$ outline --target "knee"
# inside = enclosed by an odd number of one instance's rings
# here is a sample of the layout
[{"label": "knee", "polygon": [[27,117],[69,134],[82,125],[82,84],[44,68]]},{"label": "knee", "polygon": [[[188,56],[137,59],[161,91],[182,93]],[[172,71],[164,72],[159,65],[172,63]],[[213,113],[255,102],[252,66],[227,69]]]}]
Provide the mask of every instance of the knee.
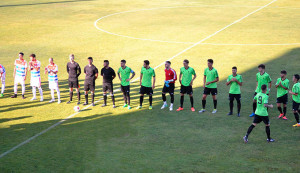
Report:
[{"label": "knee", "polygon": [[254,126],[258,125],[256,123],[252,123],[253,127]]},{"label": "knee", "polygon": [[202,98],[204,101],[206,99],[207,95],[203,95]]}]

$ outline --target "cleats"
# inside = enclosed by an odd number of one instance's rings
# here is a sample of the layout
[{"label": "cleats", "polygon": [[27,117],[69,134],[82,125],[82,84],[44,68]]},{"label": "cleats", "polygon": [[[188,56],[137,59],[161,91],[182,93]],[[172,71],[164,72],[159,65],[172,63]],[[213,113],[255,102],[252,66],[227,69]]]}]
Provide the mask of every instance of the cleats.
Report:
[{"label": "cleats", "polygon": [[142,106],[139,106],[135,109],[142,109]]},{"label": "cleats", "polygon": [[128,104],[128,110],[132,109]]},{"label": "cleats", "polygon": [[22,99],[25,99],[26,98],[25,95],[22,95]]},{"label": "cleats", "polygon": [[255,115],[254,111],[253,113],[248,116],[251,117],[255,116]]},{"label": "cleats", "polygon": [[278,117],[278,119],[282,118],[284,115],[285,114],[280,114]]},{"label": "cleats", "polygon": [[203,113],[207,110],[203,109],[202,109],[198,112],[201,113]]},{"label": "cleats", "polygon": [[214,114],[217,113],[217,109],[215,109],[211,112]]},{"label": "cleats", "polygon": [[271,138],[269,139],[267,139],[267,141],[268,143],[273,142],[275,142],[275,140]]},{"label": "cleats", "polygon": [[300,127],[300,123],[296,123],[298,124],[293,125],[293,127]]},{"label": "cleats", "polygon": [[127,103],[126,105],[125,103],[123,107],[124,108],[128,107]]},{"label": "cleats", "polygon": [[37,100],[37,99],[33,97],[30,101],[32,101]]},{"label": "cleats", "polygon": [[82,105],[88,105],[88,102],[86,102]]},{"label": "cleats", "polygon": [[195,112],[195,110],[193,106],[191,109],[192,112]]},{"label": "cleats", "polygon": [[62,103],[61,99],[60,101],[59,99],[57,103],[59,104]]},{"label": "cleats", "polygon": [[173,111],[173,106],[170,106],[169,109],[171,111]]},{"label": "cleats", "polygon": [[101,107],[103,107],[108,106],[106,104],[102,104]]},{"label": "cleats", "polygon": [[72,101],[68,101],[67,103],[66,101],[66,104],[70,104],[71,102]]},{"label": "cleats", "polygon": [[94,102],[93,104],[92,102],[92,106],[95,106]]},{"label": "cleats", "polygon": [[10,97],[12,98],[17,98],[17,94],[15,94]]},{"label": "cleats", "polygon": [[283,116],[282,119],[284,120],[288,120],[286,116]]},{"label": "cleats", "polygon": [[152,110],[152,106],[149,106],[149,110]]},{"label": "cleats", "polygon": [[44,101],[43,97],[41,97],[40,100],[40,102]]},{"label": "cleats", "polygon": [[245,143],[248,143],[248,137],[246,136],[244,136],[243,139]]},{"label": "cleats", "polygon": [[115,104],[114,106],[113,104],[113,108],[116,108]]},{"label": "cleats", "polygon": [[0,97],[4,97],[4,93],[3,95],[1,92]]},{"label": "cleats", "polygon": [[180,107],[175,111],[182,111],[183,109],[184,108]]},{"label": "cleats", "polygon": [[166,108],[168,105],[167,104],[163,104],[161,108],[162,109]]},{"label": "cleats", "polygon": [[240,117],[240,113],[239,114],[238,112],[237,117]]},{"label": "cleats", "polygon": [[230,112],[226,115],[234,115],[232,114],[234,113]]},{"label": "cleats", "polygon": [[78,100],[77,105],[80,105],[80,101],[79,102]]},{"label": "cleats", "polygon": [[55,99],[52,99],[48,102],[51,103],[55,102]]}]

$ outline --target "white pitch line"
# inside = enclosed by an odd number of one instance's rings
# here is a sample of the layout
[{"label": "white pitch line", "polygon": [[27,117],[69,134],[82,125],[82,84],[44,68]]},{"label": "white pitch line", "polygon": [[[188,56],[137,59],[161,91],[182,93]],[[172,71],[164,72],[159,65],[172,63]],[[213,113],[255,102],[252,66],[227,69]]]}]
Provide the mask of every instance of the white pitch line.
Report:
[{"label": "white pitch line", "polygon": [[[198,45],[208,39],[212,37],[220,32],[237,23],[241,21],[251,15],[259,11],[277,1],[278,0],[274,0],[269,3],[255,10],[241,18],[226,26],[212,34],[206,37],[198,42],[187,48],[181,51],[175,55],[168,59],[169,61],[173,59],[187,51]],[[1,158],[15,150],[22,146],[26,144],[43,134],[47,132],[53,128],[63,123],[63,122],[68,120],[80,113],[81,112],[77,112],[60,121],[51,126],[44,130],[40,132],[17,145],[5,152],[0,155],[0,159]],[[155,67],[154,69],[156,69],[164,64],[166,62],[162,62],[162,63]],[[84,110],[88,108],[92,106],[90,105],[87,106],[82,109]],[[139,79],[140,78],[137,78],[133,80],[133,82]],[[94,103],[98,103],[101,99],[97,101]]]}]

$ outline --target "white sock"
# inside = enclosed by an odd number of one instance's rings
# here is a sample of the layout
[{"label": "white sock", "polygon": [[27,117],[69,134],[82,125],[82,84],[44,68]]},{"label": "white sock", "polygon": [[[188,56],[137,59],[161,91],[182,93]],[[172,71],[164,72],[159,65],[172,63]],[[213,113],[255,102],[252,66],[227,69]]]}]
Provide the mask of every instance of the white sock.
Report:
[{"label": "white sock", "polygon": [[43,97],[43,91],[41,87],[39,89],[40,97]]},{"label": "white sock", "polygon": [[4,94],[5,87],[5,83],[2,83],[1,94]]},{"label": "white sock", "polygon": [[36,87],[33,86],[32,88],[33,98],[36,98]]},{"label": "white sock", "polygon": [[52,100],[55,100],[54,95],[54,89],[51,89],[51,94]]},{"label": "white sock", "polygon": [[57,89],[57,95],[59,101],[60,99],[60,92],[58,87]]},{"label": "white sock", "polygon": [[23,84],[22,87],[22,95],[26,94],[25,93],[25,84]]},{"label": "white sock", "polygon": [[172,104],[171,102],[170,107],[173,107],[173,103]]},{"label": "white sock", "polygon": [[17,90],[18,84],[14,84],[14,93],[17,94]]},{"label": "white sock", "polygon": [[167,101],[164,101],[164,105],[167,105]]}]

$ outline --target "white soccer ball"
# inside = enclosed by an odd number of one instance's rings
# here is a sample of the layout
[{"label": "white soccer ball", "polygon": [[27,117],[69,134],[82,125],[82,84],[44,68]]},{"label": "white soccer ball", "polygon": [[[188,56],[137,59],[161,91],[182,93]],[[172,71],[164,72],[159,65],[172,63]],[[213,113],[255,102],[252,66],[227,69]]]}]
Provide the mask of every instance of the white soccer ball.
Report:
[{"label": "white soccer ball", "polygon": [[79,112],[80,111],[80,107],[79,106],[75,106],[74,109],[75,112]]}]

